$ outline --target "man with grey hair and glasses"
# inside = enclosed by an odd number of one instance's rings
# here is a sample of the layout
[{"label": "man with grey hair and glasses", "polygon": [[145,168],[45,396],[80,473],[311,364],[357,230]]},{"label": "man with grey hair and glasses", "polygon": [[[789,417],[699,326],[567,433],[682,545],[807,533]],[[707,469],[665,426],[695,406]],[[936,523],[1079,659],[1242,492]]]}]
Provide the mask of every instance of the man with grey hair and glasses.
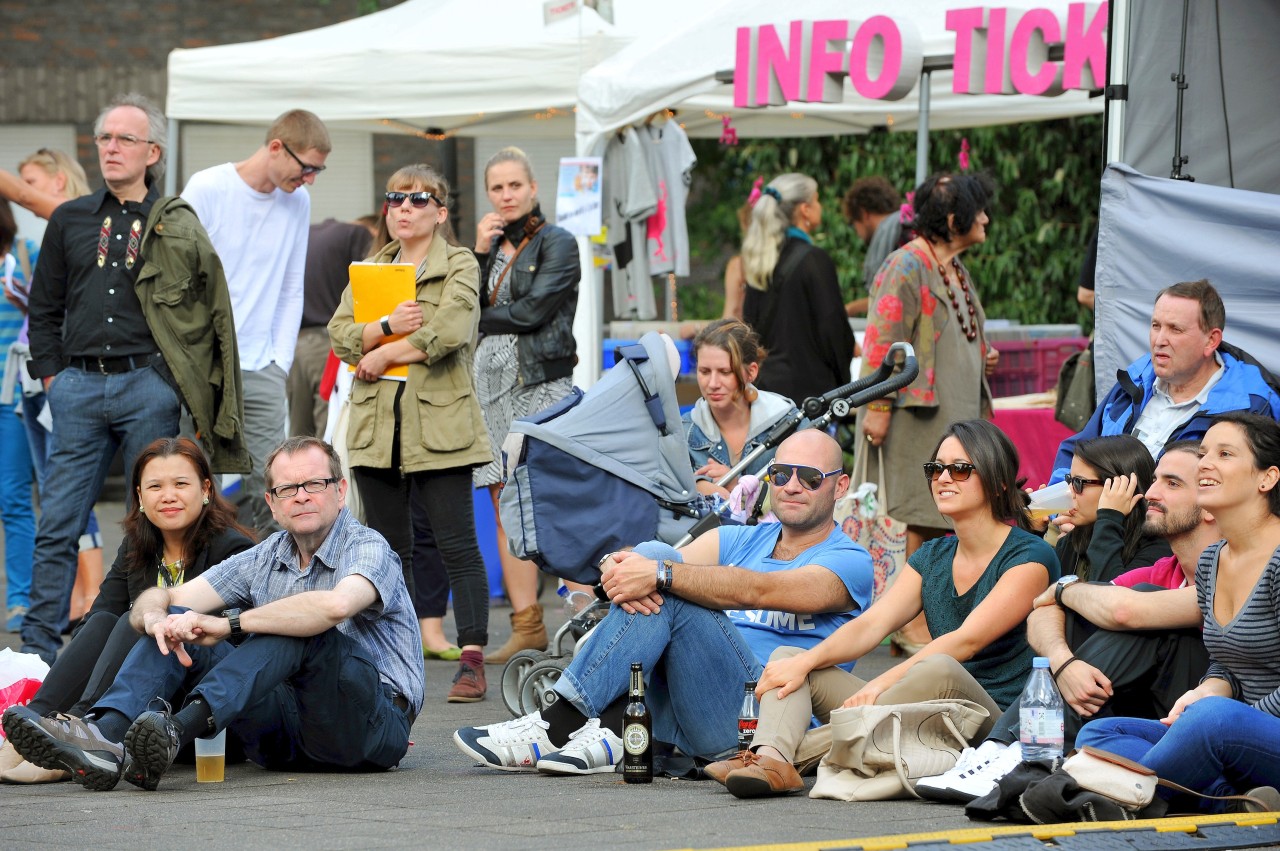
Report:
[{"label": "man with grey hair and glasses", "polygon": [[239,442],[240,398],[230,302],[218,257],[191,209],[177,199],[160,199],[167,122],[157,106],[137,93],[117,97],[100,113],[93,130],[105,186],[96,192],[61,204],[50,217],[30,294],[30,375],[43,381],[53,419],[53,450],[43,487],[30,606],[22,627],[22,648],[52,663],[61,645],[76,568],[76,545],[117,448],[123,450],[126,471],[149,442],[178,434],[180,407],[186,403],[216,471],[247,469],[247,456]]}]

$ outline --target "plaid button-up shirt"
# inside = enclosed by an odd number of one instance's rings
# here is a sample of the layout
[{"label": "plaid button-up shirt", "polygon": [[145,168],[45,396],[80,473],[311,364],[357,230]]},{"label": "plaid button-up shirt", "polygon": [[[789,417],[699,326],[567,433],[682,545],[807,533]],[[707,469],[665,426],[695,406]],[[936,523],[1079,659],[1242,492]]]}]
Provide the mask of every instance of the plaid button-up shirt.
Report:
[{"label": "plaid button-up shirt", "polygon": [[378,592],[378,600],[367,609],[338,625],[340,631],[361,645],[372,657],[383,681],[389,683],[409,700],[415,714],[422,708],[425,680],[419,628],[397,555],[377,532],[362,525],[344,507],[305,573],[300,570],[296,548],[288,532],[277,532],[249,550],[233,556],[202,574],[229,607],[254,608],[302,592],[331,590],[345,577],[355,574],[368,578]]}]

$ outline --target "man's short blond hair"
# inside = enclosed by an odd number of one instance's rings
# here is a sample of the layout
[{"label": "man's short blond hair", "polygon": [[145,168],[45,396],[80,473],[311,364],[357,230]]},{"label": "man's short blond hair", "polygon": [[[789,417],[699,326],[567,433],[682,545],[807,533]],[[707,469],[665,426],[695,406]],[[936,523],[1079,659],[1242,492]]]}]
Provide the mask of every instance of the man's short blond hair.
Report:
[{"label": "man's short blond hair", "polygon": [[299,108],[287,112],[278,117],[268,130],[264,144],[269,145],[271,141],[278,139],[292,150],[296,152],[311,150],[324,154],[329,154],[333,148],[326,125],[313,113]]}]

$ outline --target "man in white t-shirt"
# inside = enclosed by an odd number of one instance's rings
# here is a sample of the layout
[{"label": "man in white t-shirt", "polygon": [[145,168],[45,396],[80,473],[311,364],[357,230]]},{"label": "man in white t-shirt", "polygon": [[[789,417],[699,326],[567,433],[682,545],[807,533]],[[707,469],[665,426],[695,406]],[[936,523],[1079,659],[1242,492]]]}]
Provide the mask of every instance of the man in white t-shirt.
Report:
[{"label": "man in white t-shirt", "polygon": [[195,209],[223,262],[231,295],[242,375],[246,443],[255,467],[242,484],[240,500],[251,508],[253,524],[261,534],[276,530],[265,501],[264,462],[269,452],[285,438],[287,425],[286,378],[293,360],[303,305],[303,279],[310,221],[310,198],[303,184],[313,184],[332,148],[328,131],[317,116],[305,110],[292,110],[278,117],[268,131],[263,145],[246,160],[215,166],[193,174],[181,196]]}]

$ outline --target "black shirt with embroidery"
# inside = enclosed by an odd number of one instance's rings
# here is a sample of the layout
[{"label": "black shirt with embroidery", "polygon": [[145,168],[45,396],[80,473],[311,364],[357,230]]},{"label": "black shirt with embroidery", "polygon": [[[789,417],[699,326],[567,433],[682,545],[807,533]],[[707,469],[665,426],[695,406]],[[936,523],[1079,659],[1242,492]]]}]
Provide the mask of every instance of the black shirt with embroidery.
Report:
[{"label": "black shirt with embroidery", "polygon": [[158,351],[134,288],[143,263],[139,250],[147,217],[160,192],[153,185],[142,202],[120,201],[106,189],[61,204],[49,218],[30,294],[30,374],[36,378],[50,377],[66,367],[70,358],[115,358],[150,354]]}]

